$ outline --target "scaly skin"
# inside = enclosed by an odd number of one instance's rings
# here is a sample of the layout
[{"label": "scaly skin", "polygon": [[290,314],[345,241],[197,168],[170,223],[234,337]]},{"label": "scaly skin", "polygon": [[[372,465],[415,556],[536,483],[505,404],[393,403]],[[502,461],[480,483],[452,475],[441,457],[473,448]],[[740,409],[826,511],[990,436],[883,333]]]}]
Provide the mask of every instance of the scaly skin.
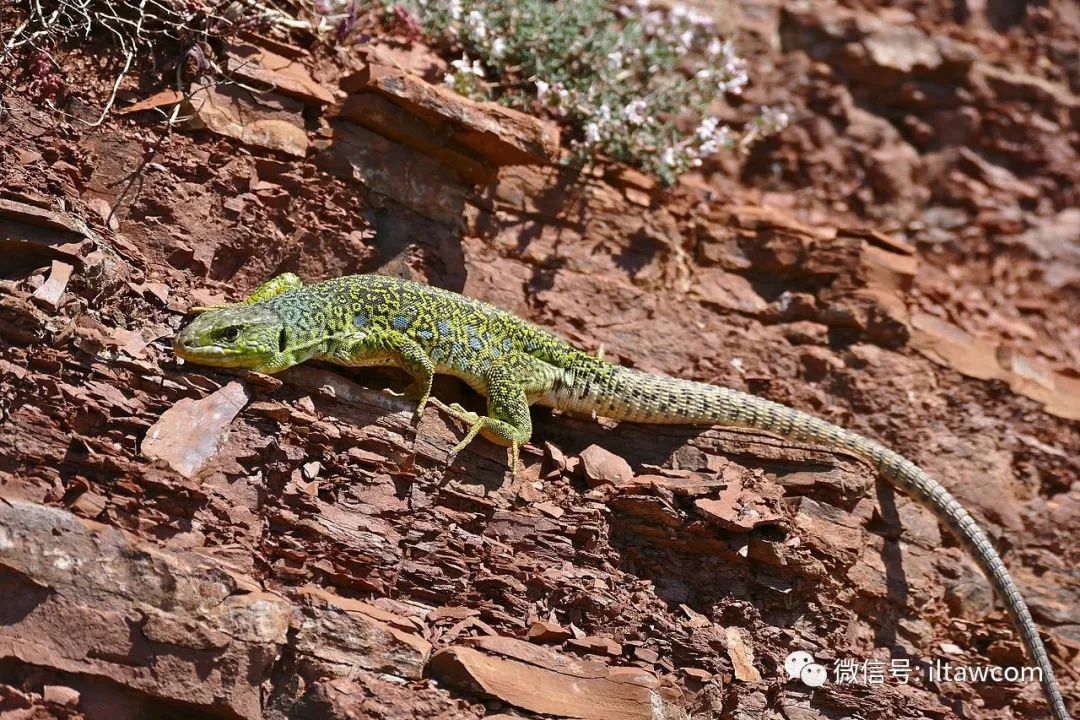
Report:
[{"label": "scaly skin", "polygon": [[[762,430],[789,439],[842,450],[870,462],[881,476],[928,508],[969,550],[1004,602],[1031,658],[1041,670],[1042,684],[1055,720],[1069,720],[1047,653],[1026,604],[984,531],[950,493],[915,464],[876,442],[803,412],[731,389],[654,375],[612,365],[578,350],[561,339],[505,311],[455,293],[389,277],[373,275],[347,276],[304,287],[295,275],[283,274],[266,283],[243,303],[215,308],[195,308],[202,313],[177,336],[174,345],[177,356],[198,363],[273,373],[313,358],[348,366],[397,366],[415,379],[407,393],[419,401],[418,414],[430,399],[470,428],[453,452],[459,452],[478,434],[511,449],[511,467],[516,470],[519,446],[529,440],[532,430],[529,406],[535,402],[562,410],[642,423],[720,425]],[[429,397],[434,373],[455,375],[489,399],[486,417]]]}]

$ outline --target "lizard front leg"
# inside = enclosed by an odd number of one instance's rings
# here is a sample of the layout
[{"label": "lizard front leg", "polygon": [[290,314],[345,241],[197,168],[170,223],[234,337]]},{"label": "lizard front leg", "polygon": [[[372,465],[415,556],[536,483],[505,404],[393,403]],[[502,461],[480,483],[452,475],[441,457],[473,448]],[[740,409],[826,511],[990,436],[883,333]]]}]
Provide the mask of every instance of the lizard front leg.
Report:
[{"label": "lizard front leg", "polygon": [[190,313],[202,313],[214,310],[251,304],[277,296],[287,291],[302,287],[303,283],[298,276],[292,273],[283,273],[263,283],[250,295],[240,302],[214,306],[197,306],[190,308]]},{"label": "lizard front leg", "polygon": [[348,337],[341,341],[321,358],[334,363],[350,366],[386,366],[399,367],[414,379],[402,394],[387,391],[394,395],[403,395],[418,402],[414,415],[421,415],[429,400],[434,370],[433,363],[424,350],[416,341],[397,331],[378,329]]}]

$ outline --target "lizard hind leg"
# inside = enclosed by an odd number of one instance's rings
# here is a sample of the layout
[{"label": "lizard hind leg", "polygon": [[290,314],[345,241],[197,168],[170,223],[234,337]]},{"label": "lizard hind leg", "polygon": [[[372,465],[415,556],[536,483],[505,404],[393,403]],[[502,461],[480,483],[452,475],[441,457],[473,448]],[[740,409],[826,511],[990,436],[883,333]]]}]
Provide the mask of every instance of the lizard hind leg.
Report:
[{"label": "lizard hind leg", "polygon": [[196,306],[189,309],[191,313],[203,313],[213,310],[244,305],[248,305],[277,296],[287,291],[302,287],[303,283],[299,277],[293,273],[284,273],[274,277],[258,286],[252,294],[240,302],[214,306]]},{"label": "lizard hind leg", "polygon": [[531,438],[532,426],[528,398],[546,390],[548,382],[546,372],[536,372],[539,361],[527,356],[511,354],[492,362],[486,374],[488,403],[488,415],[482,415],[466,410],[456,403],[449,406],[437,400],[432,400],[440,408],[469,426],[469,431],[451,452],[456,453],[463,449],[479,434],[497,444],[509,447],[511,473],[516,476],[520,446]]}]

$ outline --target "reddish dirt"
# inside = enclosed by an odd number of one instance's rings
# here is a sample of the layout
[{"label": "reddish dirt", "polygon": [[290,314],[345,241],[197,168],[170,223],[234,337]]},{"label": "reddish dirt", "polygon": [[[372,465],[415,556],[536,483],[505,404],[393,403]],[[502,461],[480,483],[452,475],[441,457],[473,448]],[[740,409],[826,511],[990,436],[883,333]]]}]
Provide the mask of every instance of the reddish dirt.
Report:
[{"label": "reddish dirt", "polygon": [[[582,173],[550,164],[552,124],[470,104],[424,85],[441,61],[425,48],[379,38],[366,54],[301,53],[280,92],[255,96],[227,86],[196,112],[204,127],[165,129],[155,110],[117,114],[96,130],[82,125],[107,94],[108,77],[77,52],[62,57],[64,115],[41,105],[28,75],[9,67],[0,123],[0,602],[0,715],[6,718],[263,717],[477,718],[481,717],[954,718],[1048,717],[1037,684],[928,683],[925,663],[1024,665],[1022,649],[983,577],[928,513],[883,485],[856,459],[747,432],[616,425],[539,410],[521,473],[510,479],[503,450],[481,441],[449,460],[460,427],[430,407],[416,426],[406,404],[379,391],[404,385],[400,374],[310,365],[269,378],[178,364],[168,344],[190,306],[238,298],[275,273],[293,271],[310,280],[362,271],[408,276],[493,302],[625,365],[739,388],[812,412],[888,443],[942,480],[990,531],[1039,622],[1074,715],[1080,691],[1080,281],[1080,13],[1071,2],[1038,3],[742,3],[735,17],[756,83],[740,105],[787,104],[795,122],[744,160],[724,159],[668,189],[627,168],[600,165]],[[830,684],[815,691],[785,678],[782,663],[791,650],[807,650],[819,661],[912,662],[911,682]],[[370,79],[394,65],[416,75],[396,99]],[[149,71],[124,87],[118,111],[158,91]],[[480,397],[442,377],[435,394],[481,408]],[[262,135],[223,136],[230,111]]]}]

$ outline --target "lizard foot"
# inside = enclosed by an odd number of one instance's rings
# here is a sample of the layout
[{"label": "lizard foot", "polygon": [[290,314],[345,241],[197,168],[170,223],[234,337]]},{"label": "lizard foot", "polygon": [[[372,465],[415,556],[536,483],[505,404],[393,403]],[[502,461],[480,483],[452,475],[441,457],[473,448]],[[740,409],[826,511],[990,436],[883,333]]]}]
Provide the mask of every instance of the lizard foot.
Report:
[{"label": "lizard foot", "polygon": [[[434,400],[423,390],[410,385],[402,392],[396,391],[390,388],[383,388],[383,392],[393,397],[417,401],[417,406],[413,413],[414,420],[421,417],[425,408],[430,400]],[[439,401],[435,400],[436,404]]]},{"label": "lizard foot", "polygon": [[469,444],[484,427],[486,418],[480,416],[476,413],[465,409],[458,403],[447,405],[435,397],[430,400],[440,409],[469,426],[469,430],[465,437],[451,450],[451,454],[457,454]]},{"label": "lizard foot", "polygon": [[519,457],[520,441],[509,436],[512,432],[512,428],[505,422],[467,410],[457,403],[447,405],[437,398],[431,397],[431,402],[448,414],[469,426],[469,430],[465,437],[450,451],[455,455],[465,448],[481,431],[488,430],[486,434],[497,443],[509,446],[511,477],[516,478]]}]

